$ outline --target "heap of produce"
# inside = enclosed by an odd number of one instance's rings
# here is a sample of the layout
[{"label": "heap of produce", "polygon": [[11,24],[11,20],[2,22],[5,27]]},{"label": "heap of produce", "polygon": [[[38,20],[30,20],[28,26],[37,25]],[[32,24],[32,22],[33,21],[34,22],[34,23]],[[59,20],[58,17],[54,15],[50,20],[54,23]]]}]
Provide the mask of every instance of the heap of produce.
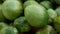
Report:
[{"label": "heap of produce", "polygon": [[60,0],[0,0],[0,34],[60,34]]}]

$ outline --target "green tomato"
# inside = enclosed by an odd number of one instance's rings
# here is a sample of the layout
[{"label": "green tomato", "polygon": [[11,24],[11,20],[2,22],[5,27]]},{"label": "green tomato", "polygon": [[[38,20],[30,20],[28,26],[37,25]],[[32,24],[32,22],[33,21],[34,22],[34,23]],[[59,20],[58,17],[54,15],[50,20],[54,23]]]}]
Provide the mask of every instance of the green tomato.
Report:
[{"label": "green tomato", "polygon": [[7,26],[9,27],[3,28],[0,32],[0,34],[18,34],[18,32],[16,28],[11,26]]},{"label": "green tomato", "polygon": [[14,25],[20,32],[27,32],[31,30],[31,28],[27,21],[26,21],[25,17],[20,17],[16,19],[15,18]]},{"label": "green tomato", "polygon": [[39,3],[47,9],[52,8],[53,8],[52,5],[53,4],[49,1],[43,1]]},{"label": "green tomato", "polygon": [[23,11],[22,10],[22,6],[21,2],[20,2],[16,0],[6,0],[3,4],[2,6],[4,7],[2,7],[3,13],[3,14],[7,19],[12,20],[16,19],[19,15],[20,16]]},{"label": "green tomato", "polygon": [[31,6],[27,6],[24,10],[25,12],[24,13],[25,17],[30,25],[36,27],[42,27],[46,26],[48,21],[49,17],[46,10],[43,6],[39,5],[29,5]]},{"label": "green tomato", "polygon": [[47,10],[49,17],[49,23],[50,25],[57,16],[56,10],[55,12],[53,9],[49,9]]},{"label": "green tomato", "polygon": [[52,26],[48,25],[47,26],[37,31],[36,34],[57,34],[57,33],[53,28]]}]

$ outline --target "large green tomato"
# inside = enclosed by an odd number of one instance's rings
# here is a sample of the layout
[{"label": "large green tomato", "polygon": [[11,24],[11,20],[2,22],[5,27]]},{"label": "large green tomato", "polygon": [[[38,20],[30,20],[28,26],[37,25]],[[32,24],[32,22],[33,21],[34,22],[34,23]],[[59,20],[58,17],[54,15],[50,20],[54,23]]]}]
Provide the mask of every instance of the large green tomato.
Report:
[{"label": "large green tomato", "polygon": [[16,0],[7,0],[3,3],[2,7],[3,6],[2,8],[3,12],[4,15],[7,19],[12,20],[16,19],[20,14],[21,16],[22,10],[22,6],[21,2],[20,2]]},{"label": "large green tomato", "polygon": [[24,14],[28,22],[31,26],[37,27],[41,27],[46,26],[49,18],[46,10],[43,6],[39,5],[29,5],[31,6],[27,6],[24,11],[25,11]]}]

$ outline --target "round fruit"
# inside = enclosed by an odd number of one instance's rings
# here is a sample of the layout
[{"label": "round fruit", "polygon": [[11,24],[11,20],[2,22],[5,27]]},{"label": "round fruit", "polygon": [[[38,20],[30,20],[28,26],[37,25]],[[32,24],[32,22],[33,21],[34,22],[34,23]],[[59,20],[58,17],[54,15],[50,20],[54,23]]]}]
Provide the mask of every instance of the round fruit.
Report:
[{"label": "round fruit", "polygon": [[39,5],[29,5],[31,6],[27,6],[24,11],[25,11],[24,14],[28,22],[31,26],[37,27],[41,27],[46,26],[49,18],[46,10],[43,6]]},{"label": "round fruit", "polygon": [[0,32],[1,30],[2,29],[8,26],[6,23],[2,22],[0,22]]},{"label": "round fruit", "polygon": [[35,4],[35,5],[39,4],[35,1],[27,1],[25,2],[24,3],[24,8],[25,8],[30,5]]},{"label": "round fruit", "polygon": [[30,31],[31,27],[30,26],[26,20],[25,17],[21,17],[17,18],[14,22],[14,26],[21,32],[26,32]]},{"label": "round fruit", "polygon": [[20,2],[16,0],[7,0],[3,3],[2,7],[3,6],[2,8],[3,12],[4,15],[7,19],[12,20],[16,19],[20,14],[21,16],[22,10],[22,6],[21,2]]},{"label": "round fruit", "polygon": [[52,9],[48,9],[47,11],[49,16],[49,23],[50,23],[57,17],[57,13]]},{"label": "round fruit", "polygon": [[53,8],[52,5],[52,3],[48,1],[43,1],[39,3],[47,9],[52,8]]},{"label": "round fruit", "polygon": [[53,26],[47,25],[45,28],[41,29],[40,30],[35,33],[37,34],[57,34],[56,31],[51,27]]},{"label": "round fruit", "polygon": [[16,28],[11,26],[8,26],[10,27],[3,28],[0,33],[3,34],[18,34],[18,32]]},{"label": "round fruit", "polygon": [[53,19],[57,17],[57,13],[52,9],[48,9],[47,11],[49,15],[50,18]]}]

